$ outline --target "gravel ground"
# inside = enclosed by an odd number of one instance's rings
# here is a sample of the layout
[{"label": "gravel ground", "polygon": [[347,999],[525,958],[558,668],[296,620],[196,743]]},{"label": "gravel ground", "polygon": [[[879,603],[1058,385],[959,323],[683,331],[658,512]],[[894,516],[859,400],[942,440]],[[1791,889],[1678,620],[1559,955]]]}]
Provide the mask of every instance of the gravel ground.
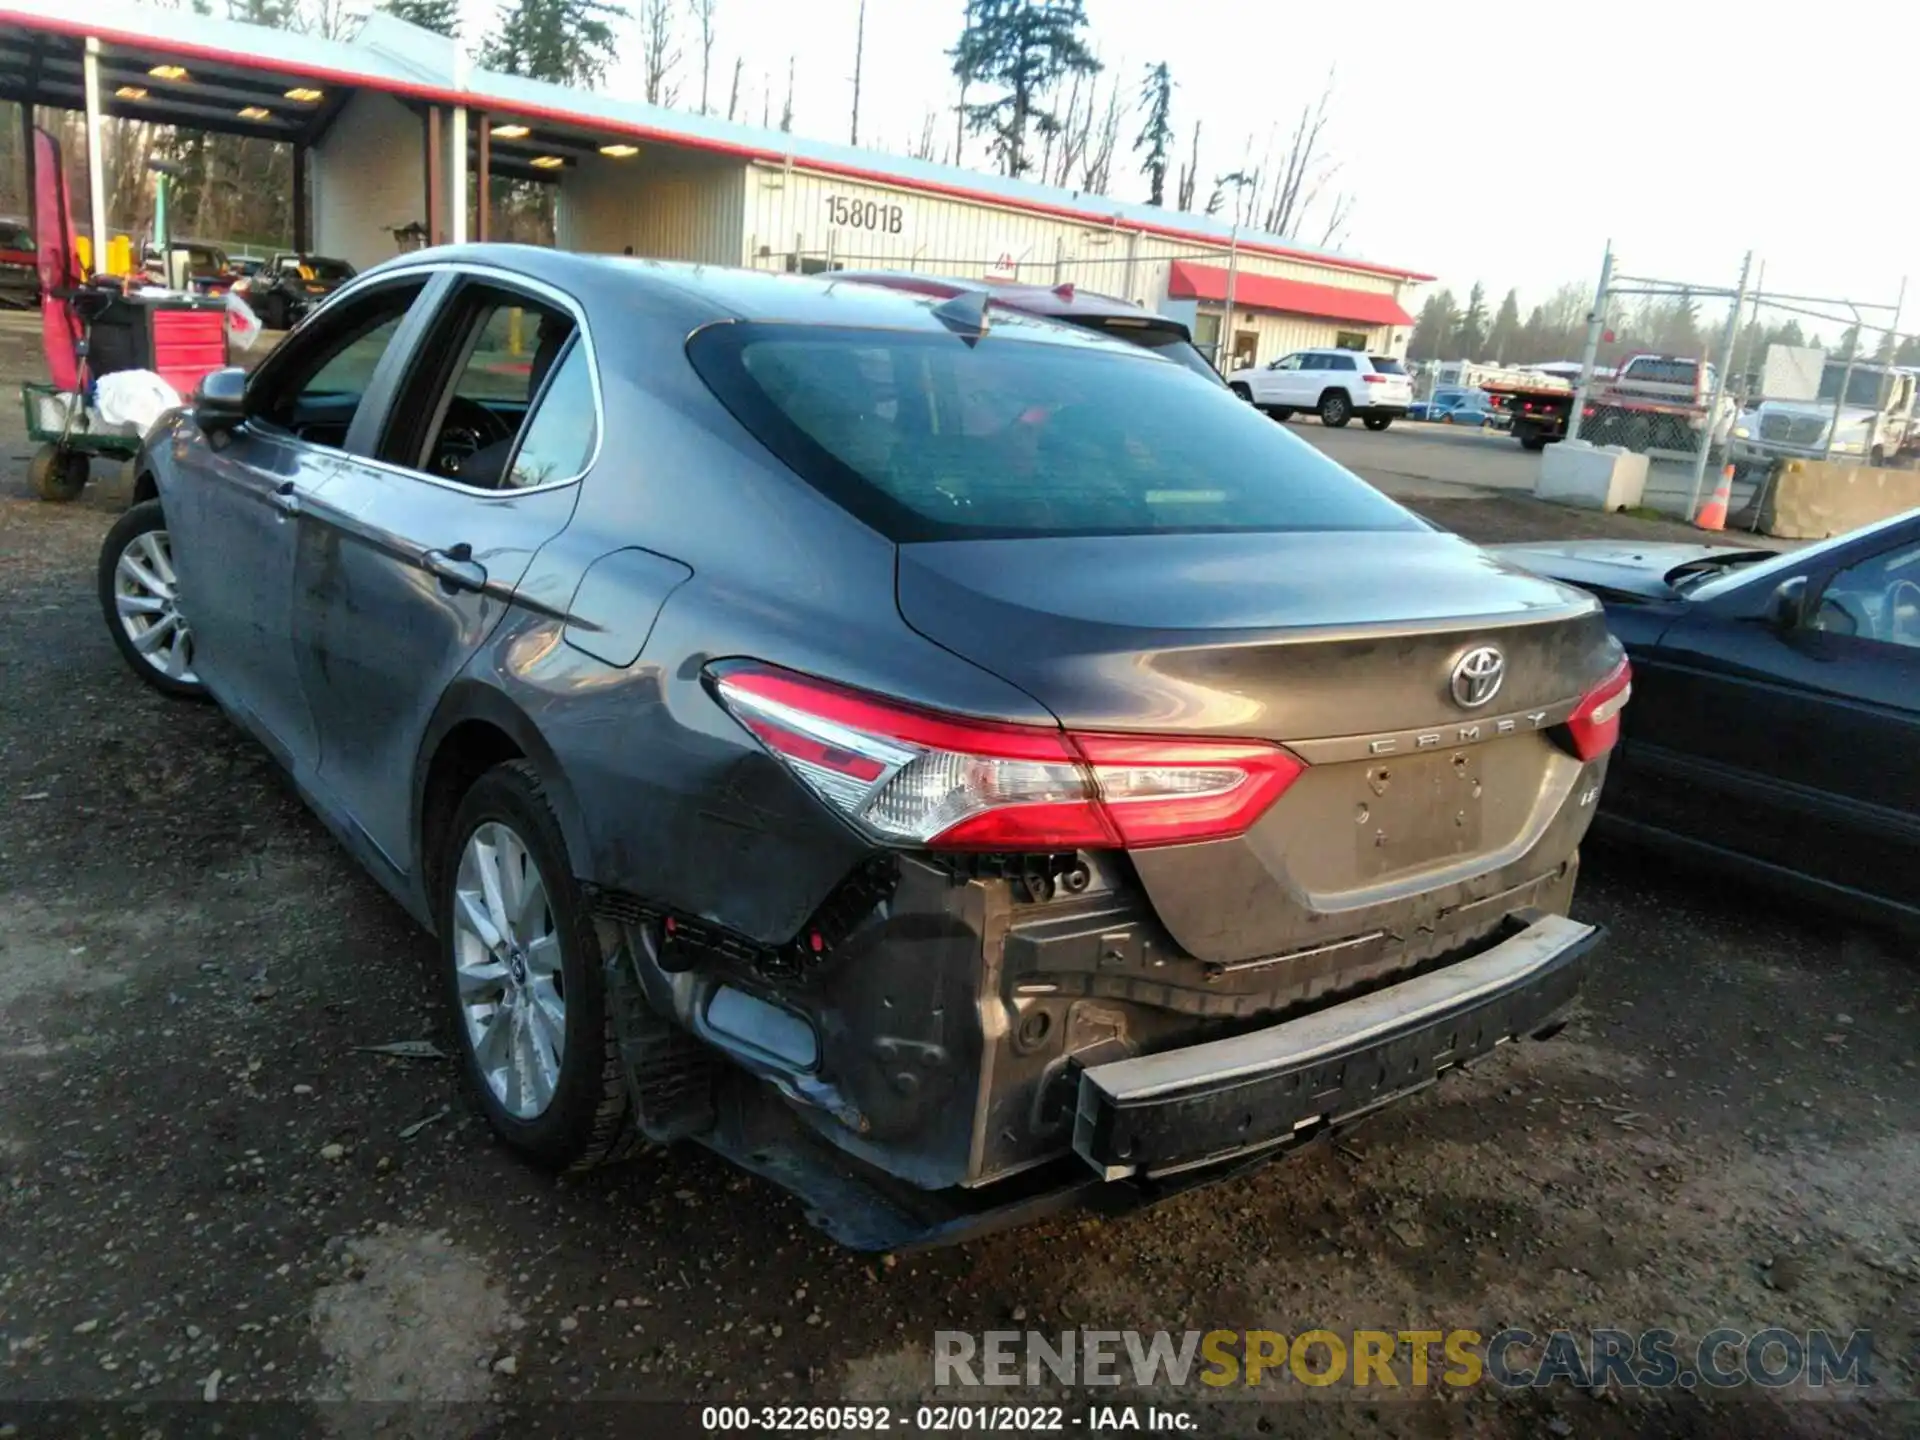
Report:
[{"label": "gravel ground", "polygon": [[[67,508],[27,499],[19,419],[0,412],[0,866],[0,1437],[35,1434],[260,1434],[665,1434],[686,1418],[628,1407],[645,1401],[914,1401],[932,1394],[928,1350],[942,1328],[1581,1328],[1872,1330],[1874,1386],[1845,1395],[1412,1388],[1353,1396],[1343,1389],[1132,1395],[1195,1415],[1200,1435],[1911,1435],[1920,1310],[1920,1037],[1912,948],[1616,854],[1590,854],[1575,913],[1612,929],[1599,973],[1568,1031],[1550,1043],[1512,1047],[1383,1117],[1348,1141],[1119,1220],[1072,1217],[937,1252],[880,1259],[836,1250],[779,1193],[688,1146],[578,1182],[540,1178],[497,1147],[455,1094],[449,1065],[368,1052],[392,1040],[440,1039],[427,942],[307,815],[262,752],[207,707],[166,702],[126,673],[102,631],[91,586],[97,544],[125,496],[108,482]],[[1413,501],[1440,522],[1479,539],[1692,532],[1506,499]],[[30,334],[0,329],[0,385],[37,366]]]}]

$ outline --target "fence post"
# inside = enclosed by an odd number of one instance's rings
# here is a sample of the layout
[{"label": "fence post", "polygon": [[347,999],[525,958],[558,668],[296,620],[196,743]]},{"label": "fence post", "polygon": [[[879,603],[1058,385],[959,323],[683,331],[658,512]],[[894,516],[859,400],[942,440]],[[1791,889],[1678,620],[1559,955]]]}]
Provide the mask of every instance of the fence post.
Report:
[{"label": "fence post", "polygon": [[1574,394],[1565,439],[1573,442],[1579,438],[1582,416],[1591,388],[1591,381],[1604,324],[1613,260],[1609,239],[1605,252],[1594,304],[1589,316],[1587,335],[1583,353],[1581,374]]},{"label": "fence post", "polygon": [[[1882,374],[1880,384],[1876,386],[1876,404],[1870,416],[1866,435],[1862,443],[1861,455],[1864,462],[1870,465],[1872,453],[1877,443],[1881,412],[1891,391],[1892,374]],[[1888,353],[1887,366],[1890,371],[1898,352],[1898,331],[1904,304],[1906,279],[1903,275],[1893,313],[1893,318],[1886,333],[1888,338],[1887,347]]]},{"label": "fence post", "polygon": [[1701,440],[1695,451],[1688,518],[1692,519],[1698,510],[1705,472],[1721,407],[1727,391],[1734,347],[1737,341],[1741,316],[1745,306],[1753,258],[1750,250],[1744,258],[1738,290],[1731,304],[1720,348],[1715,384],[1710,397]]},{"label": "fence post", "polygon": [[1226,280],[1224,306],[1220,332],[1215,349],[1214,364],[1218,373],[1226,376],[1231,360],[1232,334],[1235,312],[1235,296],[1237,277],[1238,223],[1237,218],[1230,233],[1229,266]]}]

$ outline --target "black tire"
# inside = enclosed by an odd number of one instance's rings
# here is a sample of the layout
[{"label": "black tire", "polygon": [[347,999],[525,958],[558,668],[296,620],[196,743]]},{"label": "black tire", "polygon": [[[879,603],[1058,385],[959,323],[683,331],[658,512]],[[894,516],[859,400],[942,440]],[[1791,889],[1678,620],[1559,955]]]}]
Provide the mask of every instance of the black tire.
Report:
[{"label": "black tire", "polygon": [[[481,776],[461,799],[434,865],[434,912],[440,939],[442,980],[458,1062],[467,1092],[500,1138],[534,1163],[552,1170],[581,1171],[625,1157],[643,1143],[629,1120],[629,1095],[607,997],[603,955],[596,930],[572,873],[559,823],[536,769],[518,760],[498,765]],[[490,1088],[477,1058],[460,999],[455,960],[456,932],[453,916],[461,857],[474,832],[487,823],[506,825],[521,842],[546,887],[553,934],[559,942],[561,988],[566,1010],[563,1045],[552,1097],[542,1111],[526,1119],[512,1114]]]},{"label": "black tire", "polygon": [[1876,444],[1869,453],[1868,462],[1871,468],[1884,468],[1886,459],[1884,448]]},{"label": "black tire", "polygon": [[263,328],[284,331],[289,328],[288,303],[285,296],[275,292],[268,295],[261,317]]},{"label": "black tire", "polygon": [[1230,385],[1230,389],[1233,394],[1244,402],[1251,404],[1252,398],[1250,387],[1243,383],[1235,382]]},{"label": "black tire", "polygon": [[184,634],[185,674],[172,674],[148,652],[140,650],[121,610],[122,596],[137,589],[123,578],[120,561],[131,551],[151,570],[150,562],[140,554],[156,535],[164,545],[166,537],[166,524],[160,501],[154,498],[131,507],[113,524],[103,541],[97,567],[97,594],[108,631],[124,660],[139,678],[168,696],[190,699],[208,699],[205,686],[192,671],[191,628],[181,621],[174,622]]},{"label": "black tire", "polygon": [[1549,442],[1547,435],[1537,432],[1529,432],[1519,435],[1519,442],[1523,450],[1530,452],[1538,452],[1543,450]]},{"label": "black tire", "polygon": [[1387,430],[1392,423],[1392,416],[1369,416],[1364,419],[1364,426],[1368,431],[1378,432]]},{"label": "black tire", "polygon": [[67,503],[79,498],[87,482],[90,468],[87,456],[77,451],[61,449],[49,442],[38,449],[30,462],[29,477],[32,489],[40,500],[57,503]]},{"label": "black tire", "polygon": [[1285,422],[1291,419],[1295,412],[1292,407],[1280,406],[1268,407],[1266,413],[1277,422]]},{"label": "black tire", "polygon": [[1352,417],[1352,404],[1345,391],[1330,390],[1323,394],[1318,403],[1317,411],[1322,424],[1330,428],[1344,428]]}]

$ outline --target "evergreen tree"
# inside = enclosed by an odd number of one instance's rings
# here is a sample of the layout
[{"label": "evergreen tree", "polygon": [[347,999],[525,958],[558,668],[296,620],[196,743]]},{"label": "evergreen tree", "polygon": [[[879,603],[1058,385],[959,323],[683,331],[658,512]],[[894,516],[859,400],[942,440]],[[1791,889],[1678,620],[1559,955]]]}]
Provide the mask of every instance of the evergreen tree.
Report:
[{"label": "evergreen tree", "polygon": [[1422,307],[1409,342],[1409,358],[1420,360],[1446,359],[1458,316],[1457,306],[1450,290],[1442,289],[1427,298]]},{"label": "evergreen tree", "polygon": [[485,44],[481,58],[487,67],[510,74],[576,86],[591,86],[603,79],[616,47],[613,23],[628,18],[628,10],[607,0],[515,0],[499,10],[499,26]]},{"label": "evergreen tree", "polygon": [[452,38],[459,34],[460,16],[458,0],[387,0],[379,8],[398,19],[421,28]]},{"label": "evergreen tree", "polygon": [[1027,150],[1030,130],[1045,136],[1060,133],[1061,119],[1048,105],[1049,97],[1060,81],[1071,74],[1093,74],[1101,68],[1083,36],[1087,26],[1083,0],[967,0],[962,32],[950,55],[953,73],[965,86],[1000,86],[1004,93],[964,107],[967,128],[990,135],[990,149],[1008,176],[1020,176],[1033,166]]},{"label": "evergreen tree", "polygon": [[1466,308],[1453,335],[1452,355],[1441,358],[1479,359],[1486,345],[1488,326],[1484,287],[1477,281],[1471,288]]},{"label": "evergreen tree", "polygon": [[1506,294],[1495,316],[1488,339],[1488,350],[1495,363],[1505,363],[1516,349],[1520,331],[1520,322],[1517,292],[1511,289]]},{"label": "evergreen tree", "polygon": [[1143,127],[1134,145],[1136,153],[1146,151],[1142,169],[1149,182],[1148,204],[1163,206],[1171,146],[1174,139],[1170,116],[1172,82],[1168,65],[1164,61],[1147,67],[1147,75],[1141,91],[1141,104],[1145,114]]}]

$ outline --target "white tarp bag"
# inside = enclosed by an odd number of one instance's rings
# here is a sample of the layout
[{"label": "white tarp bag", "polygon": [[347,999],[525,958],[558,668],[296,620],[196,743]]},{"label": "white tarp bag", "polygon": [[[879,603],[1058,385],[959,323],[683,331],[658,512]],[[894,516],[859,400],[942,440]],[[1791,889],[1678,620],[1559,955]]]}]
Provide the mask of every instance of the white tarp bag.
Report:
[{"label": "white tarp bag", "polygon": [[131,427],[143,436],[161,415],[183,403],[182,397],[158,374],[145,370],[129,370],[110,373],[99,378],[94,385],[95,409],[101,421],[109,425]]},{"label": "white tarp bag", "polygon": [[258,340],[264,328],[260,318],[239,293],[230,290],[226,297],[226,325],[230,342],[237,344],[244,351],[250,351]]}]

